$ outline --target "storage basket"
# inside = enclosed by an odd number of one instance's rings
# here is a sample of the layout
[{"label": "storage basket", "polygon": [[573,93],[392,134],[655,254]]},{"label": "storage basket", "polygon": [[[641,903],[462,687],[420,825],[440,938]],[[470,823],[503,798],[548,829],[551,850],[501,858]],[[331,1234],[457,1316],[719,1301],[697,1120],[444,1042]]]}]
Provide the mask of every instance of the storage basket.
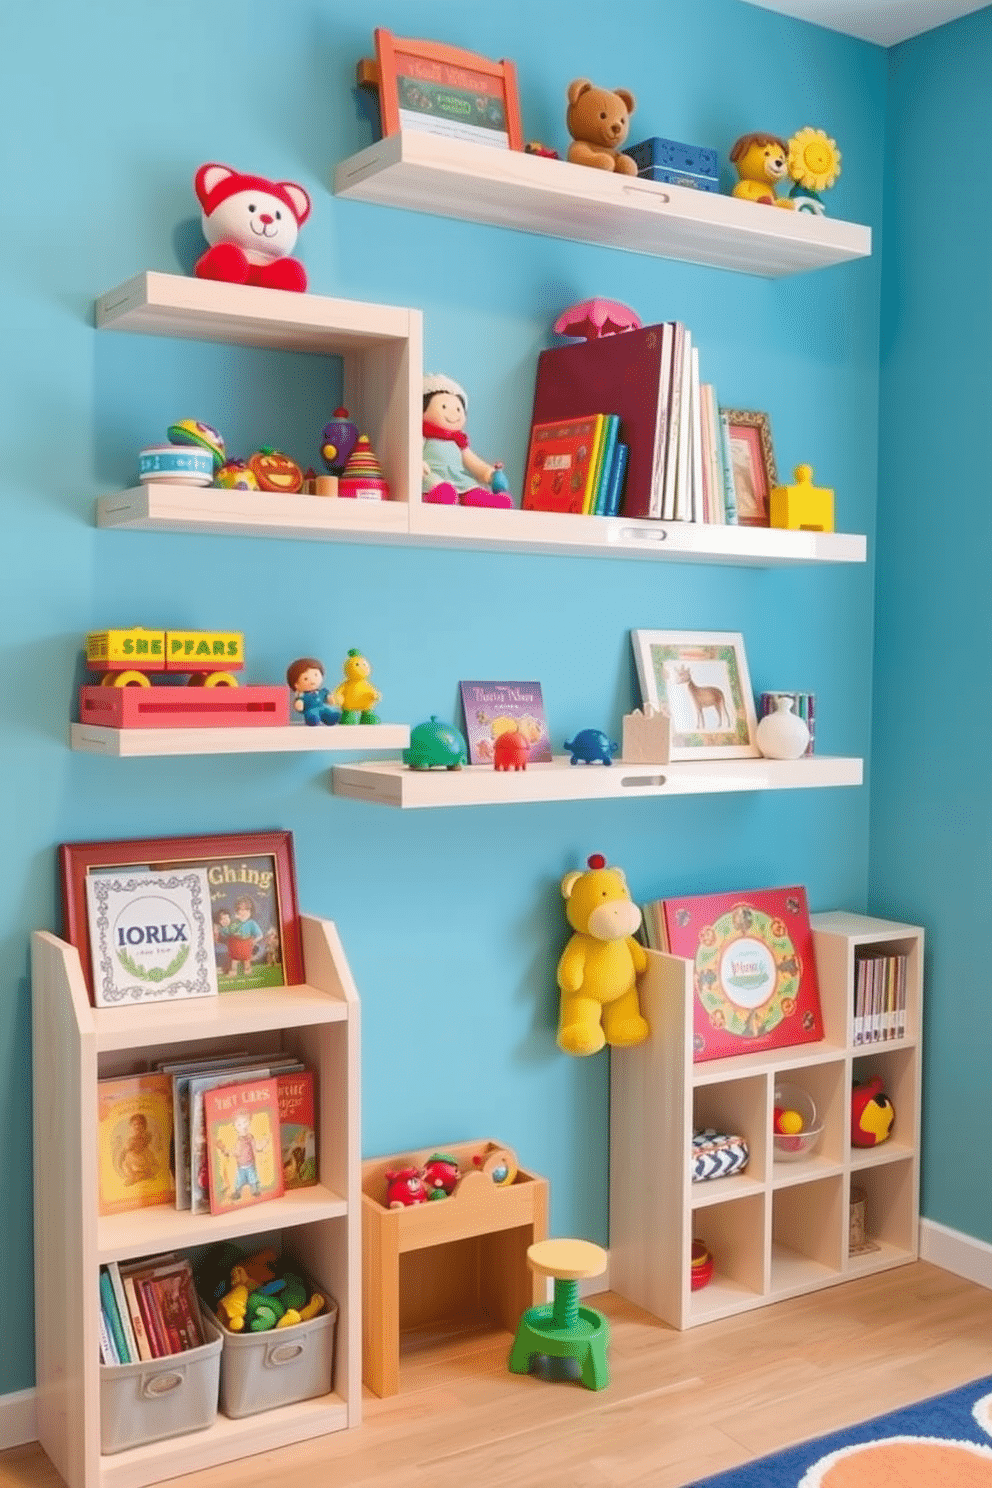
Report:
[{"label": "storage basket", "polygon": [[207,1341],[201,1347],[156,1359],[128,1364],[100,1366],[100,1401],[101,1453],[109,1455],[146,1443],[210,1427],[217,1414],[219,1379],[223,1341],[221,1330],[209,1313],[203,1320]]},{"label": "storage basket", "polygon": [[332,1387],[337,1304],[319,1284],[315,1287],[326,1299],[324,1311],[316,1317],[291,1326],[260,1332],[233,1332],[223,1329],[223,1344],[220,1366],[220,1409],[227,1417],[240,1418],[329,1393]]}]

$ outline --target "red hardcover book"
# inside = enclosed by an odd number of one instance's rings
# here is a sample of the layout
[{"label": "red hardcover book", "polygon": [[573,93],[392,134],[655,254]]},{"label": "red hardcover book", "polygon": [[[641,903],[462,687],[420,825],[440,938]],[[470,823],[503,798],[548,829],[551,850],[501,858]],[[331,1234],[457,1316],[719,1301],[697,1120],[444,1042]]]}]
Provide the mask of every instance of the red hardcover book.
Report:
[{"label": "red hardcover book", "polygon": [[[673,323],[660,324],[543,350],[538,360],[531,428],[601,413],[618,414],[620,421],[618,438],[630,448],[622,513],[629,518],[660,515],[659,501],[664,471]],[[655,494],[655,510],[652,514],[652,495]]]},{"label": "red hardcover book", "polygon": [[814,950],[805,888],[790,887],[665,899],[645,916],[648,925],[662,926],[666,945],[661,947],[694,963],[693,1059],[697,1062],[822,1040],[823,1030]]},{"label": "red hardcover book", "polygon": [[318,1179],[316,1109],[316,1076],[313,1070],[305,1069],[277,1074],[281,1152],[285,1189],[299,1188],[316,1184]]},{"label": "red hardcover book", "polygon": [[596,447],[597,424],[601,415],[589,415],[578,418],[533,425],[522,496],[522,509],[540,511],[582,513],[590,478],[591,466]]}]

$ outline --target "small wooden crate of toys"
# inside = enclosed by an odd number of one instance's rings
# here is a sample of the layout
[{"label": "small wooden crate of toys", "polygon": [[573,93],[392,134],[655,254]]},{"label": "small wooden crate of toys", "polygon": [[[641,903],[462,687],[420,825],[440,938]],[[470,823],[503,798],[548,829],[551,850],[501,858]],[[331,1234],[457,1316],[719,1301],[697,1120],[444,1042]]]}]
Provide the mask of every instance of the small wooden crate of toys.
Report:
[{"label": "small wooden crate of toys", "polygon": [[202,1304],[219,1322],[223,1336],[220,1371],[220,1410],[230,1418],[240,1418],[329,1393],[332,1388],[337,1304],[324,1288],[314,1284],[303,1269],[271,1248],[251,1253],[232,1242],[210,1247],[194,1268]]}]

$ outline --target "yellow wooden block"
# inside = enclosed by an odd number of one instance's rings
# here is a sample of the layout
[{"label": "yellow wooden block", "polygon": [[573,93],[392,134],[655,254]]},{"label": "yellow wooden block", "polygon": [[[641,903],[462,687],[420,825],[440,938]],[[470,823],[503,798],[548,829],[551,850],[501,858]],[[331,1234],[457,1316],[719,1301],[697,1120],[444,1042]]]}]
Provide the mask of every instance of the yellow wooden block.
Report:
[{"label": "yellow wooden block", "polygon": [[141,628],[130,628],[88,633],[86,637],[86,660],[94,667],[124,665],[132,666],[139,662],[160,669],[165,665],[165,632],[160,630],[148,630]]},{"label": "yellow wooden block", "polygon": [[199,671],[225,667],[240,667],[244,661],[244,645],[243,634],[238,633],[169,630],[167,642],[167,667],[171,670]]},{"label": "yellow wooden block", "polygon": [[830,532],[834,531],[834,493],[832,489],[815,487],[812,483],[813,468],[803,463],[794,470],[795,484],[772,487],[770,495],[770,526],[774,528],[794,529]]}]

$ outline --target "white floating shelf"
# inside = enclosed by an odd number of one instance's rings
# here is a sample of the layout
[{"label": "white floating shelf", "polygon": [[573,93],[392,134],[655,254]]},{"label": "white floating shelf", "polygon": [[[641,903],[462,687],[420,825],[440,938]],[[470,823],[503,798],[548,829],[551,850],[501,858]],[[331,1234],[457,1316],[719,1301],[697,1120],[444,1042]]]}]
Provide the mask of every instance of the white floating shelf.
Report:
[{"label": "white floating shelf", "polygon": [[349,199],[652,255],[772,278],[826,267],[871,255],[870,228],[812,214],[770,208],[733,197],[604,172],[558,160],[490,148],[417,131],[405,131],[386,138],[340,163],[334,171],[334,194]]},{"label": "white floating shelf", "polygon": [[376,804],[406,809],[622,798],[636,800],[651,796],[861,785],[864,761],[857,758],[813,756],[795,761],[760,759],[683,761],[662,765],[571,765],[567,756],[529,766],[523,771],[501,772],[487,766],[471,766],[456,770],[413,770],[396,761],[335,765],[332,770],[332,789],[335,794]]},{"label": "white floating shelf", "polygon": [[296,725],[269,727],[128,728],[124,729],[77,723],[71,724],[71,748],[77,751],[119,757],[175,756],[217,754],[291,752],[295,753],[364,752],[406,748],[409,743],[409,726],[398,724],[321,726]]},{"label": "white floating shelf", "polygon": [[831,563],[864,563],[867,539],[862,535],[581,516],[508,510],[471,509],[390,502],[379,503],[190,487],[163,483],[150,483],[98,500],[97,525],[106,528],[374,543],[401,543],[420,546],[570,556],[601,557],[760,567]]}]

